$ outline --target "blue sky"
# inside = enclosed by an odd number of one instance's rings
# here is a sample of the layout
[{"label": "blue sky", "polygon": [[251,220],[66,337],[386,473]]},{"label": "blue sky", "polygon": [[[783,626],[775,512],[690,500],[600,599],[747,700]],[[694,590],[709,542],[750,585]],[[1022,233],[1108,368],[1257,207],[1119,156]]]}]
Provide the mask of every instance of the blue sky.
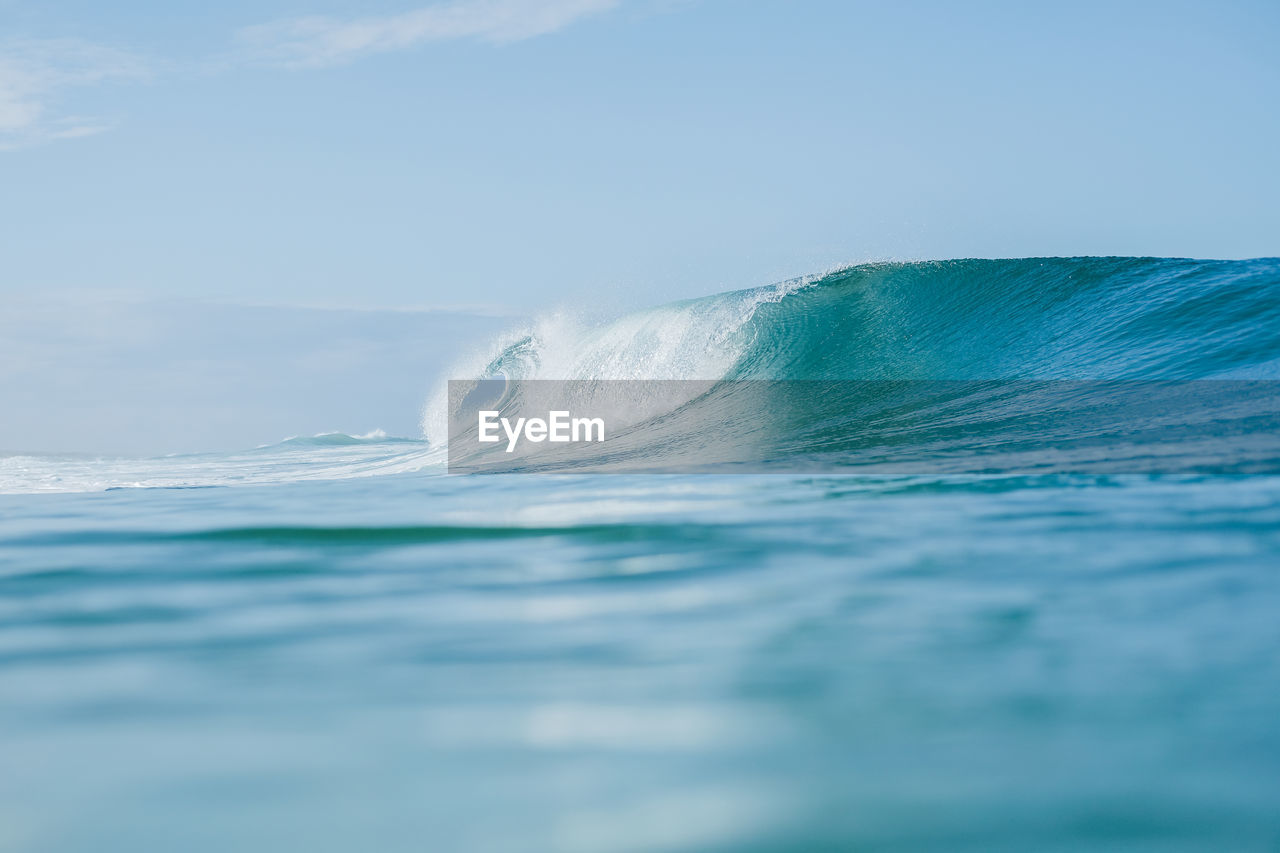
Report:
[{"label": "blue sky", "polygon": [[1161,3],[730,2],[721,0],[467,0],[435,5],[413,0],[266,0],[210,4],[0,1],[0,294],[59,293],[358,308],[487,306],[517,312],[566,304],[632,305],[744,287],[866,259],[1061,254],[1145,254],[1237,257],[1280,254],[1280,7],[1273,2]]}]

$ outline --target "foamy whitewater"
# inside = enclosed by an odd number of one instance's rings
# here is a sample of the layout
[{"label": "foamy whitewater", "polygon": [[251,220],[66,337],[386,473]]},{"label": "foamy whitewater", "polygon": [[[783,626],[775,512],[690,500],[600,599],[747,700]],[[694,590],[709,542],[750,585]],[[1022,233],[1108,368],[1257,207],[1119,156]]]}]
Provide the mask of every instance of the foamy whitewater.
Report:
[{"label": "foamy whitewater", "polygon": [[[416,437],[322,435],[239,452],[133,459],[15,455],[0,457],[0,838],[0,849],[81,850],[300,848],[406,850],[1058,850],[1271,849],[1280,837],[1280,655],[1280,476],[1241,472],[978,474],[537,475],[462,476],[446,474],[447,379],[1088,380],[1280,380],[1280,261],[1072,258],[864,265],[777,285],[660,306],[596,324],[554,314],[488,344],[443,372]],[[795,447],[812,454],[832,401],[793,399],[783,413]],[[1229,423],[1232,435],[1272,440],[1275,422],[1246,416]],[[934,412],[897,409],[901,422],[935,424]],[[914,427],[895,434],[899,447],[923,440]],[[675,419],[679,400],[644,417]]]}]

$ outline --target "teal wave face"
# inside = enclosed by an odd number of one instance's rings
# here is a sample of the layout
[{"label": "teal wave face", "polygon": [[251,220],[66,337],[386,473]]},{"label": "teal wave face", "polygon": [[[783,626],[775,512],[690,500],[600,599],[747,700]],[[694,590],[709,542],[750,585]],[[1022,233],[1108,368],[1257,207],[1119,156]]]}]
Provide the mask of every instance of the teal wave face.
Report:
[{"label": "teal wave face", "polygon": [[1032,378],[1096,379],[1275,378],[1280,374],[1280,260],[1210,261],[1142,258],[970,260],[860,266],[834,273],[777,301],[760,305],[742,331],[750,339],[733,372],[738,377],[818,379],[965,379]]}]

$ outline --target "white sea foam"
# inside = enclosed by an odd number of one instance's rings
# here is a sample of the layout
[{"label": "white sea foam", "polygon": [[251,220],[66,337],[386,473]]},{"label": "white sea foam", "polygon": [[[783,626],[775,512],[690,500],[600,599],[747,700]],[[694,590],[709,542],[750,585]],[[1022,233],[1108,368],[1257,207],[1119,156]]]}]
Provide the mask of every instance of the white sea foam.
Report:
[{"label": "white sea foam", "polygon": [[0,457],[0,493],[89,492],[120,488],[190,488],[235,485],[258,485],[308,480],[343,479],[426,470],[443,470],[445,460],[443,448],[434,448],[421,440],[389,439],[379,430],[362,437],[331,432],[308,438],[293,438],[277,444],[237,453],[176,455],[156,458],[119,458],[64,455],[16,455]]},{"label": "white sea foam", "polygon": [[[723,377],[735,366],[751,342],[745,328],[761,305],[774,303],[822,278],[816,275],[753,289],[669,304],[632,313],[604,323],[591,324],[566,311],[538,317],[530,325],[500,336],[490,347],[456,363],[449,372],[447,379],[478,379],[487,378],[571,380],[715,380]],[[447,445],[448,417],[448,387],[443,380],[423,409],[422,432],[433,445]]]}]

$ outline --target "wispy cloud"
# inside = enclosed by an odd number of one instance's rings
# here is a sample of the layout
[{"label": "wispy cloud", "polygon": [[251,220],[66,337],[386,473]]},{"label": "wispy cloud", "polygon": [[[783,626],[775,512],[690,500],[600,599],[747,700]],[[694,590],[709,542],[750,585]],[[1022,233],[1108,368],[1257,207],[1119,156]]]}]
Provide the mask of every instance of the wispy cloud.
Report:
[{"label": "wispy cloud", "polygon": [[295,68],[323,67],[343,63],[365,55],[398,50],[429,41],[470,38],[497,43],[513,42],[555,32],[582,18],[615,8],[621,0],[456,0],[389,16],[348,19],[309,17],[285,20],[247,28],[239,32],[240,45],[259,61]]},{"label": "wispy cloud", "polygon": [[57,110],[58,103],[67,90],[94,84],[113,78],[144,76],[145,68],[137,58],[123,52],[72,39],[19,39],[0,42],[0,150],[8,150],[52,139],[86,136],[104,130],[108,125],[100,119],[61,113]]}]

